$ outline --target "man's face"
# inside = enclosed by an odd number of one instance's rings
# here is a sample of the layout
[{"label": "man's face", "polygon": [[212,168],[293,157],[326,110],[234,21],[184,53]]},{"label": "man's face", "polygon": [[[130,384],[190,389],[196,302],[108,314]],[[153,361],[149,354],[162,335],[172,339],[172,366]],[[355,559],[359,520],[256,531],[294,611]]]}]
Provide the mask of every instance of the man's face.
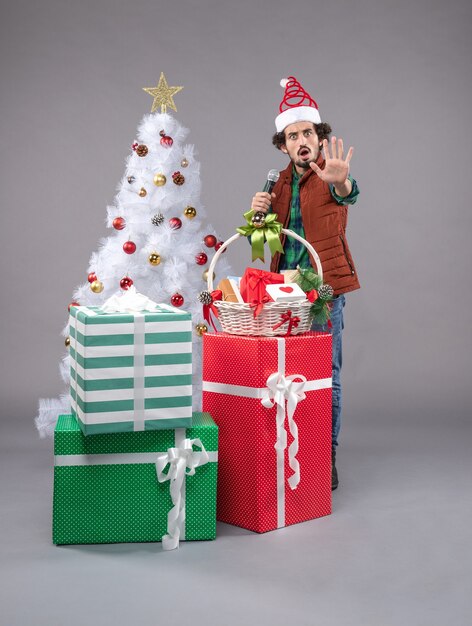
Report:
[{"label": "man's face", "polygon": [[288,155],[294,164],[298,173],[301,174],[310,169],[309,163],[316,161],[320,151],[319,146],[319,141],[313,122],[299,122],[288,125],[284,130],[285,136],[285,144],[280,149]]}]

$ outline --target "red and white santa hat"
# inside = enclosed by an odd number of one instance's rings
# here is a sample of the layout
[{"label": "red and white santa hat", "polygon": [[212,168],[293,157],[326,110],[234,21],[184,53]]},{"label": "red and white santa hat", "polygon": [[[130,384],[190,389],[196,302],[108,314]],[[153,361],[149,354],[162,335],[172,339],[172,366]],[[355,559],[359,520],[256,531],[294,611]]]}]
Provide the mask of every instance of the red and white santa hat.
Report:
[{"label": "red and white santa hat", "polygon": [[321,119],[316,101],[303,89],[295,77],[291,76],[281,80],[280,84],[285,90],[283,99],[279,107],[280,114],[276,117],[275,122],[277,133],[282,131],[289,125],[301,121],[309,121],[316,124],[321,123]]}]

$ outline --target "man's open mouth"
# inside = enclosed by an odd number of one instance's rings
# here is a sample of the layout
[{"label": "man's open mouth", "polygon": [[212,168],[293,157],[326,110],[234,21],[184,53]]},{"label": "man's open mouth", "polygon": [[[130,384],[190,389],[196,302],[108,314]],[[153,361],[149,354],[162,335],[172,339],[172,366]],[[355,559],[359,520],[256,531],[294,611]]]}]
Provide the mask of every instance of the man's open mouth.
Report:
[{"label": "man's open mouth", "polygon": [[309,156],[310,155],[310,151],[306,148],[301,148],[298,153],[301,158],[305,158]]}]

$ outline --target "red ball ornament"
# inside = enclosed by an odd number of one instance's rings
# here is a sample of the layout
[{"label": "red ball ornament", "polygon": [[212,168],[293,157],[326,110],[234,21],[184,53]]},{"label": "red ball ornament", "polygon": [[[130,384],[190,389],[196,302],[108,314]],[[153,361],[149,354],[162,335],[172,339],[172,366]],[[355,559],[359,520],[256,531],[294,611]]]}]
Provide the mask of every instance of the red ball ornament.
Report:
[{"label": "red ball ornament", "polygon": [[164,130],[161,130],[159,134],[161,135],[160,144],[164,147],[170,147],[173,145],[173,141],[172,137],[166,135]]},{"label": "red ball ornament", "polygon": [[183,305],[184,301],[184,299],[182,295],[178,293],[175,293],[171,298],[171,304],[176,307],[180,307]]},{"label": "red ball ornament", "polygon": [[[218,251],[220,249],[224,242],[222,241],[218,241],[215,246],[215,250]],[[221,252],[224,253],[226,252],[226,248]]]},{"label": "red ball ornament", "polygon": [[126,223],[124,218],[120,217],[116,217],[113,221],[112,226],[117,230],[123,230],[125,227]]},{"label": "red ball ornament", "polygon": [[196,263],[199,265],[204,265],[207,263],[208,259],[208,257],[206,253],[202,252],[195,256]]},{"label": "red ball ornament", "polygon": [[97,278],[95,272],[92,272],[88,274],[88,282],[91,283],[98,279]]},{"label": "red ball ornament", "polygon": [[181,228],[182,227],[182,223],[181,219],[177,217],[172,217],[174,218],[169,219],[169,225],[172,229],[176,230]]},{"label": "red ball ornament", "polygon": [[215,247],[217,240],[215,236],[213,235],[206,235],[204,238],[204,242],[207,247]]},{"label": "red ball ornament", "polygon": [[128,241],[123,244],[123,249],[125,253],[129,254],[133,254],[136,250],[136,245],[135,243],[131,241]]},{"label": "red ball ornament", "polygon": [[127,290],[133,285],[133,281],[130,277],[126,276],[120,280],[120,286],[123,290]]},{"label": "red ball ornament", "polygon": [[71,307],[76,306],[80,306],[80,303],[75,301],[71,302],[68,306],[68,311],[70,312]]}]

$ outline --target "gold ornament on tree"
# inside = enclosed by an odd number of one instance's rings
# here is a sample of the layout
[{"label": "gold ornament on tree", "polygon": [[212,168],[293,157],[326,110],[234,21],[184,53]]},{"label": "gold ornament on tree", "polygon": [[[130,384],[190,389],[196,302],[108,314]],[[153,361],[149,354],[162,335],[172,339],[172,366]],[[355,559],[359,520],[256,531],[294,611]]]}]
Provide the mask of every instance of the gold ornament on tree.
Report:
[{"label": "gold ornament on tree", "polygon": [[166,184],[166,177],[162,173],[158,173],[154,175],[153,180],[155,185],[158,186],[162,186]]},{"label": "gold ornament on tree", "polygon": [[151,265],[156,266],[160,264],[161,262],[161,258],[159,254],[155,252],[153,252],[148,256],[148,260]]},{"label": "gold ornament on tree", "polygon": [[95,293],[97,294],[102,292],[104,288],[104,286],[102,282],[98,280],[94,280],[90,285],[91,290]]},{"label": "gold ornament on tree", "polygon": [[147,194],[146,188],[142,187],[139,192],[139,196],[141,197],[145,197]]},{"label": "gold ornament on tree", "polygon": [[189,161],[184,157],[181,161],[181,167],[185,168],[188,167],[189,163]]},{"label": "gold ornament on tree", "polygon": [[159,107],[161,108],[160,113],[167,113],[167,107],[169,107],[175,111],[177,111],[173,98],[174,95],[183,89],[183,86],[175,86],[169,87],[167,81],[163,72],[161,72],[159,82],[156,87],[147,87],[142,89],[154,98],[152,106],[151,113],[156,112]]},{"label": "gold ornament on tree", "polygon": [[201,337],[208,331],[208,326],[202,323],[200,323],[195,326],[195,328],[196,334]]},{"label": "gold ornament on tree", "polygon": [[191,206],[187,206],[184,211],[185,218],[192,219],[197,215],[197,212],[195,208]]},{"label": "gold ornament on tree", "polygon": [[65,338],[65,342],[64,342],[66,347],[69,347],[70,345],[70,336],[68,336]]},{"label": "gold ornament on tree", "polygon": [[[207,269],[203,272],[202,277],[204,281],[208,281],[208,269]],[[213,271],[213,281],[215,278],[215,274]]]}]

